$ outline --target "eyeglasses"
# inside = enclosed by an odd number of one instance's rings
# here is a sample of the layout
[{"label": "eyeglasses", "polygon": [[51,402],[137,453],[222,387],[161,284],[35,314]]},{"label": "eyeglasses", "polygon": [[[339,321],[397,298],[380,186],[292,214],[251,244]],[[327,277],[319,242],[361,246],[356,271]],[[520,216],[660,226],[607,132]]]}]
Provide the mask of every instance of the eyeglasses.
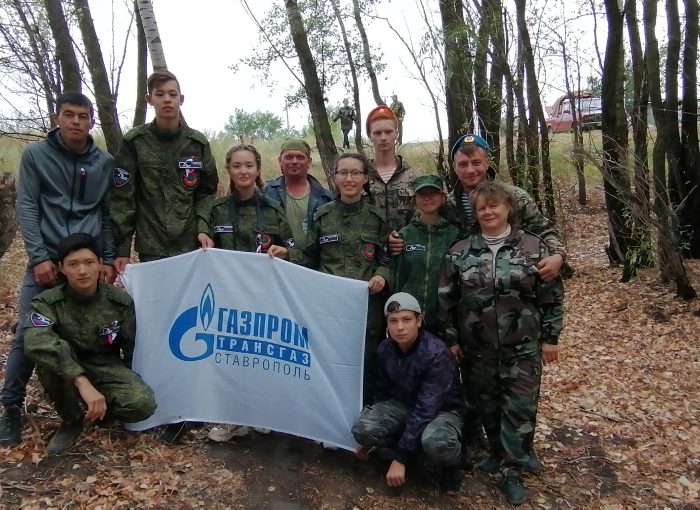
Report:
[{"label": "eyeglasses", "polygon": [[344,179],[350,176],[353,180],[357,180],[361,178],[361,176],[366,175],[366,172],[358,171],[346,171],[342,170],[344,171],[337,171],[333,173],[340,178]]}]

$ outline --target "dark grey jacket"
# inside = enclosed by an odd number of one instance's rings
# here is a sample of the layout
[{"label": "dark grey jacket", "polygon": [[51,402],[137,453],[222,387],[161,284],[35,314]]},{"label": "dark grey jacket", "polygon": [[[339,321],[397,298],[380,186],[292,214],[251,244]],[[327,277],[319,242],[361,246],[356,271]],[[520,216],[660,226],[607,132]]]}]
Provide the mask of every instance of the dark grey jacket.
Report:
[{"label": "dark grey jacket", "polygon": [[111,223],[105,199],[109,189],[114,165],[112,156],[95,145],[94,141],[90,136],[86,148],[78,154],[72,152],[62,143],[57,128],[48,133],[46,140],[30,144],[23,152],[20,165],[17,192],[17,214],[30,266],[49,260],[56,259],[56,244],[69,234],[83,232],[98,238],[103,250],[104,262],[111,264],[114,257],[114,246]]},{"label": "dark grey jacket", "polygon": [[405,464],[411,456],[419,449],[421,436],[425,428],[442,411],[457,410],[466,411],[462,393],[457,362],[442,339],[422,329],[416,341],[408,352],[404,354],[393,339],[387,338],[379,344],[377,358],[377,380],[375,401],[394,399],[398,400],[410,407],[411,411],[408,415],[403,433],[394,449],[394,458]]}]

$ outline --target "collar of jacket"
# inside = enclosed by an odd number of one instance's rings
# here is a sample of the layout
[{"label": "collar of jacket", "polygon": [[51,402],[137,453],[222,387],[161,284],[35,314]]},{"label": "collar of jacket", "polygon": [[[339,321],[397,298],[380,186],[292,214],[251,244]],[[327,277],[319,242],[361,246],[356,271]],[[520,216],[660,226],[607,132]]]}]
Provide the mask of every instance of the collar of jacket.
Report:
[{"label": "collar of jacket", "polygon": [[60,135],[58,126],[49,131],[47,135],[47,139],[50,144],[69,155],[74,156],[79,156],[90,152],[96,148],[93,137],[89,134],[88,136],[86,145],[81,152],[77,153],[68,148],[63,141]]},{"label": "collar of jacket", "polygon": [[[312,195],[317,195],[319,190],[326,192],[325,188],[321,184],[315,177],[310,174],[307,174],[307,180],[309,181]],[[286,192],[285,183],[285,178],[283,174],[273,179],[268,180],[266,183],[269,187],[274,188],[280,188]]]},{"label": "collar of jacket", "polygon": [[[409,169],[411,166],[404,162],[402,155],[395,155],[395,157],[398,161],[395,171],[390,180],[401,173]],[[374,165],[374,159],[371,158],[369,168],[369,176],[376,178],[380,178],[379,174]]]},{"label": "collar of jacket", "polygon": [[335,202],[335,207],[337,211],[346,214],[357,214],[363,209],[364,205],[366,199],[363,197],[357,202],[350,204],[345,203],[341,201],[339,195]]},{"label": "collar of jacket", "polygon": [[241,199],[237,191],[234,190],[231,195],[236,205],[241,206],[258,203],[262,196],[258,189],[254,189],[254,194],[250,198],[245,200]]},{"label": "collar of jacket", "polygon": [[63,284],[63,293],[66,298],[71,301],[82,304],[86,304],[94,301],[98,299],[100,294],[100,283],[98,282],[97,290],[95,294],[89,295],[82,294],[76,291],[67,283]]},{"label": "collar of jacket", "polygon": [[425,231],[439,231],[444,229],[451,225],[450,221],[446,218],[441,216],[437,224],[426,224],[421,222],[419,217],[417,216],[411,219],[410,223],[415,226],[415,227]]},{"label": "collar of jacket", "polygon": [[[474,234],[471,236],[470,251],[482,252],[490,250],[490,248],[486,243],[480,232]],[[504,246],[513,248],[518,245],[522,236],[522,231],[511,225],[511,233],[504,241],[503,247]]]},{"label": "collar of jacket", "polygon": [[159,141],[166,142],[174,140],[179,137],[183,128],[181,123],[176,130],[164,130],[158,127],[154,118],[154,120],[150,123],[149,128],[153,134]]}]

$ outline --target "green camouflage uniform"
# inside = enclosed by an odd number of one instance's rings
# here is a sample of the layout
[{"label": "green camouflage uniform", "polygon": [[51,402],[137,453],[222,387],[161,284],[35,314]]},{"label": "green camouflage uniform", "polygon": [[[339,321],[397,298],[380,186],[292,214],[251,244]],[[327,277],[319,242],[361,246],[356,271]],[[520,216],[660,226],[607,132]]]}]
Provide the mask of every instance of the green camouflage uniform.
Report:
[{"label": "green camouflage uniform", "polygon": [[408,165],[401,156],[397,156],[399,163],[396,170],[388,182],[383,181],[371,162],[369,173],[369,184],[373,203],[385,214],[389,231],[398,231],[402,228],[412,219],[415,209],[413,198],[414,192],[412,186],[412,182],[420,173]]},{"label": "green camouflage uniform", "polygon": [[338,200],[323,205],[315,214],[311,237],[317,241],[304,249],[303,264],[325,273],[354,279],[368,281],[375,275],[382,276],[386,280],[385,290],[377,294],[369,296],[369,303],[365,343],[365,365],[364,399],[367,404],[372,400],[377,345],[384,337],[384,322],[383,305],[392,283],[392,264],[384,243],[388,237],[388,231],[381,211],[363,199],[353,204],[346,204]]},{"label": "green camouflage uniform", "polygon": [[441,320],[445,326],[443,335],[451,346],[458,342],[466,356],[468,379],[466,386],[468,401],[476,404],[492,449],[502,460],[502,471],[509,476],[518,474],[531,459],[541,376],[540,343],[556,344],[563,325],[563,286],[560,278],[546,284],[537,277],[536,264],[549,254],[547,245],[538,237],[514,228],[497,254],[495,276],[493,272],[493,254],[480,235],[472,235],[455,243],[450,249],[441,274],[438,293]]},{"label": "green camouflage uniform", "polygon": [[125,291],[106,284],[100,284],[96,295],[86,296],[76,293],[67,283],[43,292],[33,299],[25,322],[25,349],[27,356],[35,362],[40,381],[55,404],[59,416],[66,421],[75,421],[84,414],[83,402],[74,386],[74,380],[81,375],[85,376],[106,399],[108,416],[128,422],[136,422],[144,420],[153,414],[156,408],[154,394],[137,373],[129,369],[133,355],[135,336],[135,317],[133,301]]},{"label": "green camouflage uniform", "polygon": [[[523,189],[515,186],[506,184],[514,199],[515,205],[515,215],[521,228],[534,234],[544,239],[551,253],[559,254],[566,258],[566,250],[562,238],[549,219],[541,213],[532,197]],[[474,214],[467,215],[461,206],[460,201],[463,189],[459,183],[449,195],[449,205],[447,212],[448,218],[462,228],[462,235],[473,234],[476,221]],[[493,180],[495,173],[489,169],[489,178]]]},{"label": "green camouflage uniform", "polygon": [[273,245],[283,246],[289,249],[294,249],[294,241],[291,229],[285,218],[284,212],[280,205],[272,200],[262,195],[256,190],[254,196],[247,200],[240,200],[236,193],[217,199],[212,208],[211,215],[212,237],[217,248],[237,251],[266,253],[269,246]]},{"label": "green camouflage uniform", "polygon": [[142,260],[149,260],[176,255],[198,249],[197,234],[211,231],[208,223],[218,184],[216,165],[207,140],[203,134],[186,126],[181,126],[174,132],[161,131],[154,122],[133,129],[126,134],[116,157],[110,205],[118,256],[126,257],[130,256],[132,236],[136,233],[135,248]]},{"label": "green camouflage uniform", "polygon": [[420,304],[427,329],[437,335],[440,331],[440,323],[438,319],[437,291],[440,274],[445,257],[450,246],[458,239],[459,228],[443,218],[435,225],[425,225],[418,218],[414,218],[410,223],[400,230],[399,234],[404,241],[404,250],[400,255],[394,258],[395,278],[395,285],[392,292],[407,292],[416,298]]}]

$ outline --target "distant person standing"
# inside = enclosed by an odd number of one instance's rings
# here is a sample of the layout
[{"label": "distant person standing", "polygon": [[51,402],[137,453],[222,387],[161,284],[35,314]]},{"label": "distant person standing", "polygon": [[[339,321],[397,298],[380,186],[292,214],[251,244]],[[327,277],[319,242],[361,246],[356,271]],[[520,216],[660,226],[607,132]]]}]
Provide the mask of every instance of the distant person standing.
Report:
[{"label": "distant person standing", "polygon": [[390,107],[397,119],[398,127],[398,139],[397,141],[398,145],[402,145],[403,133],[403,120],[405,116],[405,108],[402,102],[398,100],[397,95],[392,95],[392,102]]},{"label": "distant person standing", "polygon": [[281,204],[292,231],[296,247],[303,247],[310,243],[315,242],[315,238],[309,237],[310,228],[313,224],[313,216],[320,207],[334,199],[333,194],[322,186],[318,180],[308,173],[312,162],[310,145],[304,139],[289,139],[282,144],[278,161],[280,165],[282,176],[266,181],[265,196]]},{"label": "distant person standing", "polygon": [[115,273],[111,265],[114,255],[112,228],[104,201],[110,187],[113,164],[112,157],[96,145],[89,133],[94,124],[94,109],[89,99],[79,92],[66,92],[58,97],[54,117],[57,127],[49,132],[46,139],[29,145],[22,154],[17,191],[17,214],[28,259],[28,264],[23,278],[18,307],[18,326],[6,361],[4,384],[0,396],[4,409],[0,424],[0,446],[21,443],[21,410],[26,394],[26,387],[34,368],[34,363],[26,356],[24,348],[24,332],[25,318],[33,297],[59,283],[57,247],[60,240],[71,233],[84,232],[98,239],[104,254],[104,262],[100,267],[100,281],[112,283]]},{"label": "distant person standing", "polygon": [[350,149],[350,145],[348,135],[352,129],[355,118],[355,112],[353,108],[349,106],[348,99],[343,99],[343,107],[340,108],[333,119],[333,123],[339,119],[341,122],[341,130],[343,134],[343,142],[342,149]]},{"label": "distant person standing", "polygon": [[[161,70],[151,74],[147,81],[147,103],[155,109],[155,118],[153,122],[134,128],[126,134],[116,156],[110,205],[117,247],[116,269],[121,274],[130,260],[132,238],[135,234],[135,247],[141,262],[153,261],[203,248],[213,247],[214,243],[208,236],[197,235],[210,233],[210,215],[218,184],[216,165],[206,136],[181,122],[180,108],[184,100],[179,83],[174,74]],[[167,426],[159,438],[172,443],[177,442],[187,430],[183,422]]]}]

